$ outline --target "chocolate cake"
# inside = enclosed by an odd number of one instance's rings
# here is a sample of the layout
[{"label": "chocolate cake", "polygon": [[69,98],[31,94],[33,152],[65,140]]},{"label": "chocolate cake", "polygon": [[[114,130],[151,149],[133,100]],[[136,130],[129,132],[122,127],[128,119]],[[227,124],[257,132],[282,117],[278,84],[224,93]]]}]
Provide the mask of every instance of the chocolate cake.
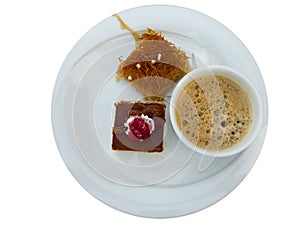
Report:
[{"label": "chocolate cake", "polygon": [[122,101],[115,104],[115,120],[113,129],[112,134],[113,134],[112,143],[112,149],[118,151],[127,151],[150,152],[163,152],[163,139],[165,119],[165,104],[161,102],[132,102]]}]

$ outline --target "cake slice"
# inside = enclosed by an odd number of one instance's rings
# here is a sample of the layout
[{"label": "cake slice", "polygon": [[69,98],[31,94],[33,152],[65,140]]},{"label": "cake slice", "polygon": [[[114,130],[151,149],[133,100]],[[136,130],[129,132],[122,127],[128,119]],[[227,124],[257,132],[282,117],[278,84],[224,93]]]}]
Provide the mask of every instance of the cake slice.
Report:
[{"label": "cake slice", "polygon": [[163,152],[163,141],[165,118],[165,111],[166,105],[161,102],[136,102],[122,101],[115,104],[115,117],[114,126],[112,132],[112,149],[118,151],[126,151],[149,152]]}]

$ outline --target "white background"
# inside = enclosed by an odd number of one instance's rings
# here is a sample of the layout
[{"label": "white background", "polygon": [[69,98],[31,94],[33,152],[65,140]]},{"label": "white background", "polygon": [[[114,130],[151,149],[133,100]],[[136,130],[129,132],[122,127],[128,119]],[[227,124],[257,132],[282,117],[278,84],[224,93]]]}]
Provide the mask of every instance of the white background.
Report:
[{"label": "white background", "polygon": [[[300,179],[300,150],[299,145],[300,135],[299,84],[300,46],[299,24],[300,18],[300,7],[296,5],[296,1],[235,1],[231,0],[221,1],[210,0],[204,1],[141,1],[53,1],[0,1],[0,127],[0,224],[114,224],[118,222],[124,224],[232,224],[299,224]],[[65,166],[57,150],[52,133],[50,114],[52,92],[57,73],[67,54],[82,35],[97,23],[114,13],[136,6],[154,3],[163,3],[179,5],[195,9],[216,19],[233,31],[249,49],[256,60],[265,80],[269,101],[269,124],[266,140],[260,156],[248,176],[231,194],[211,207],[195,214],[173,219],[148,219],[131,216],[108,207],[87,193],[74,179]]]}]

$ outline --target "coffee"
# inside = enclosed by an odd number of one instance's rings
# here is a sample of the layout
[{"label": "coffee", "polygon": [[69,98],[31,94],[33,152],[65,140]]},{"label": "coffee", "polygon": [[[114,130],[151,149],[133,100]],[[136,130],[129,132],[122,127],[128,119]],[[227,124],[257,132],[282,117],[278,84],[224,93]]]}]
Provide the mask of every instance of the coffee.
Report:
[{"label": "coffee", "polygon": [[210,75],[202,76],[192,80],[184,86],[175,104],[176,112],[176,121],[179,128],[188,140],[200,148],[211,150],[224,150],[238,144],[247,134],[252,124],[252,107],[247,93],[243,90],[241,86],[234,81],[224,76],[216,74],[218,75]]}]

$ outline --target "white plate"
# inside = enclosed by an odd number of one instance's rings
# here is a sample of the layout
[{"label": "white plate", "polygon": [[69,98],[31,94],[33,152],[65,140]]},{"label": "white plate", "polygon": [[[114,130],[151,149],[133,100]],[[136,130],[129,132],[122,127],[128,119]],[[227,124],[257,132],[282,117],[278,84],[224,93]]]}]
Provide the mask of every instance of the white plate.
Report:
[{"label": "white plate", "polygon": [[193,52],[197,57],[197,63],[201,68],[201,63],[208,64],[218,64],[231,67],[241,72],[255,85],[264,103],[264,114],[263,125],[258,136],[248,149],[241,154],[229,157],[212,159],[193,152],[185,147],[176,136],[170,124],[168,112],[169,106],[167,100],[166,126],[164,140],[164,152],[150,154],[126,152],[115,152],[111,150],[111,131],[114,119],[114,102],[121,100],[138,100],[143,97],[125,81],[116,82],[114,78],[119,63],[118,58],[121,56],[126,57],[135,47],[134,40],[129,32],[120,29],[120,25],[115,17],[110,17],[98,24],[80,39],[67,57],[58,75],[53,94],[52,105],[52,121],[54,134],[58,148],[65,163],[72,174],[85,189],[98,199],[116,209],[139,216],[160,218],[180,216],[198,211],[211,205],[221,199],[229,193],[242,181],[254,164],[260,152],[265,136],[267,121],[267,99],[263,80],[256,64],[248,50],[232,32],[214,20],[198,12],[189,9],[172,6],[155,5],[130,9],[119,14],[126,23],[135,30],[142,32],[148,27],[161,32],[168,40],[173,42],[190,56]]}]

